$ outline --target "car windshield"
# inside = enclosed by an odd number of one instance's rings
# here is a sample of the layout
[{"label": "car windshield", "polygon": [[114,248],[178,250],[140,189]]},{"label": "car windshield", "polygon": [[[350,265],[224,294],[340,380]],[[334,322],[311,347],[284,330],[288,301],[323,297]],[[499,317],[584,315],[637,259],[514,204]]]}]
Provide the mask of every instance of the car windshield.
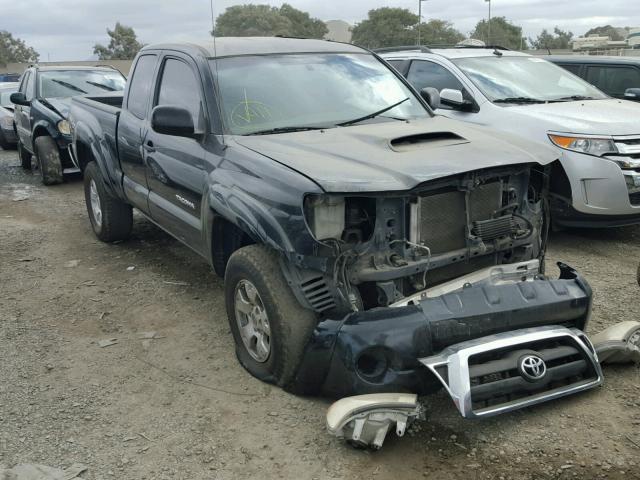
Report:
[{"label": "car windshield", "polygon": [[7,106],[12,107],[13,105],[10,99],[11,94],[16,92],[17,88],[9,90],[10,89],[4,89],[0,90],[0,106],[5,107]]},{"label": "car windshield", "polygon": [[124,90],[126,80],[121,73],[116,71],[94,70],[58,70],[54,71],[42,71],[39,75],[39,96],[42,98],[60,98],[69,97],[86,94],[102,94],[112,92],[118,92]]},{"label": "car windshield", "polygon": [[564,101],[608,98],[602,92],[564,69],[541,58],[525,56],[502,56],[463,58],[453,61],[474,83],[490,101],[512,102],[516,103],[530,101]]},{"label": "car windshield", "polygon": [[223,113],[227,128],[232,134],[243,135],[280,132],[352,124],[375,118],[379,121],[393,121],[430,116],[428,112],[411,91],[395,75],[391,70],[370,54],[298,54],[230,57],[211,61],[211,67],[218,79]]}]

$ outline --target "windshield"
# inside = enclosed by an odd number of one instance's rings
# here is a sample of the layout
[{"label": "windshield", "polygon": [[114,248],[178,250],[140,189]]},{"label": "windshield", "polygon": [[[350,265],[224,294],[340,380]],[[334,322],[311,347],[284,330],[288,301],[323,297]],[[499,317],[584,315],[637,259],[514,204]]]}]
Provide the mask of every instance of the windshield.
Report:
[{"label": "windshield", "polygon": [[11,94],[17,92],[17,88],[10,90],[6,89],[2,89],[0,92],[0,106],[4,107],[9,106],[9,107],[13,107],[13,105],[10,99]]},{"label": "windshield", "polygon": [[85,94],[102,94],[113,92],[123,91],[125,86],[125,78],[121,73],[116,71],[92,70],[67,70],[65,71],[44,71],[39,73],[39,96],[42,98],[62,98]]},{"label": "windshield", "polygon": [[286,55],[252,56],[232,57],[211,61],[212,70],[218,76],[223,113],[228,130],[233,134],[243,135],[308,127],[334,127],[341,123],[345,125],[369,120],[370,116],[378,112],[377,121],[394,121],[429,116],[428,112],[414,95],[394,74],[391,70],[370,54],[290,54]]},{"label": "windshield", "polygon": [[543,59],[534,57],[490,56],[458,59],[453,62],[468,76],[489,100],[494,101],[504,99],[531,99],[544,101],[590,99],[602,99],[607,97],[597,89],[581,79],[562,68]]}]

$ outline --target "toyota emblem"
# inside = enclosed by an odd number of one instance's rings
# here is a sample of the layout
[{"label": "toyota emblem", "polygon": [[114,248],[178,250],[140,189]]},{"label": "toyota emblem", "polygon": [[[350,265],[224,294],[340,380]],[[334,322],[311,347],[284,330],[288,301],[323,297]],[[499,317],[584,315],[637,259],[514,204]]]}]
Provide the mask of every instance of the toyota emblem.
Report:
[{"label": "toyota emblem", "polygon": [[521,358],[518,365],[521,376],[528,381],[534,382],[542,379],[546,373],[546,365],[543,359],[536,355],[526,355]]}]

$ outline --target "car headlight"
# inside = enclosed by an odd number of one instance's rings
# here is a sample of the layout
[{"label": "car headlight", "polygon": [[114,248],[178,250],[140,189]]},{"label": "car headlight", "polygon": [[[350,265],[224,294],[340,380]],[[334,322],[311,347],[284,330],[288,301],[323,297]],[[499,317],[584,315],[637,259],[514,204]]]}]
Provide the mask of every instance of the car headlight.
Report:
[{"label": "car headlight", "polygon": [[617,153],[618,151],[613,140],[609,138],[596,138],[572,136],[548,134],[549,137],[552,143],[561,148],[572,151],[597,156],[602,156],[613,153]]},{"label": "car headlight", "polygon": [[65,135],[70,135],[70,126],[68,121],[66,120],[62,120],[58,122],[57,127],[60,133],[64,134]]}]

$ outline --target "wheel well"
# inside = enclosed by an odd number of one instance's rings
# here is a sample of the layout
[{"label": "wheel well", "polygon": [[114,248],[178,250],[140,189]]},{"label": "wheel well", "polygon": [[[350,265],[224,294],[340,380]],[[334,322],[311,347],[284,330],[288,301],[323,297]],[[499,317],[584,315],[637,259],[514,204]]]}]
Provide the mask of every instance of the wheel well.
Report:
[{"label": "wheel well", "polygon": [[227,264],[232,254],[240,248],[257,243],[252,238],[237,226],[218,215],[215,215],[213,220],[211,242],[213,265],[215,271],[218,276],[224,277]]},{"label": "wheel well", "polygon": [[35,151],[35,142],[38,137],[45,136],[50,136],[50,135],[47,129],[43,126],[39,126],[34,130],[32,138],[32,146],[34,153]]},{"label": "wheel well", "polygon": [[571,202],[572,196],[571,184],[564,169],[559,161],[555,161],[552,165],[550,175],[550,188],[551,192],[567,199]]},{"label": "wheel well", "polygon": [[81,171],[84,171],[86,167],[93,159],[92,153],[90,148],[84,143],[77,140],[75,145],[76,149],[76,153],[78,165]]}]

